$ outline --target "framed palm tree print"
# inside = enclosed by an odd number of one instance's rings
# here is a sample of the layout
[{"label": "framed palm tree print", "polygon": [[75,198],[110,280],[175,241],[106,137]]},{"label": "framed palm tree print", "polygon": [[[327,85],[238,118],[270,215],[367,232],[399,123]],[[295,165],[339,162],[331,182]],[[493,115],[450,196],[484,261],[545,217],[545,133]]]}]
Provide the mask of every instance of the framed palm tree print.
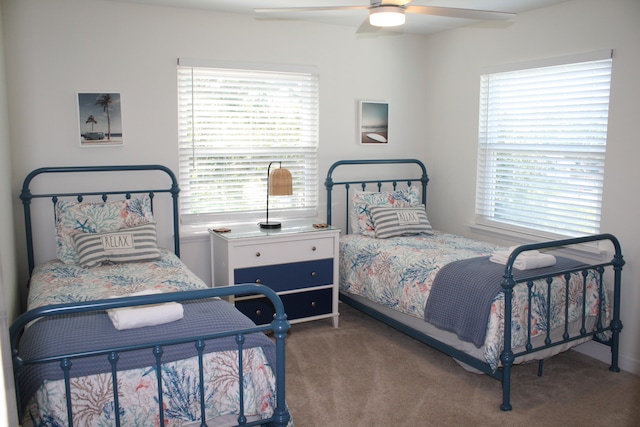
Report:
[{"label": "framed palm tree print", "polygon": [[124,141],[123,136],[122,123],[121,94],[114,92],[78,92],[77,96],[78,104],[79,133],[81,146],[104,146],[123,145]]}]

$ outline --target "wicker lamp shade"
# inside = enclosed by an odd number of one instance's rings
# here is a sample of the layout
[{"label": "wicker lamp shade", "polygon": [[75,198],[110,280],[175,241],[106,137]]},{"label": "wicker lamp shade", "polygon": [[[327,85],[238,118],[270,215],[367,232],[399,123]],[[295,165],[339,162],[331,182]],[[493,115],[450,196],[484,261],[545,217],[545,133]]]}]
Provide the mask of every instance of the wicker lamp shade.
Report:
[{"label": "wicker lamp shade", "polygon": [[[281,228],[281,223],[279,222],[269,221],[269,196],[285,196],[293,194],[292,185],[292,176],[289,170],[281,167],[281,162],[271,162],[268,167],[267,177],[268,183],[266,217],[266,221],[259,223],[260,228],[273,229]],[[280,167],[271,171],[271,167],[273,163],[279,163]]]},{"label": "wicker lamp shade", "polygon": [[292,176],[289,170],[285,168],[280,168],[272,170],[270,174],[268,186],[269,195],[274,196],[284,196],[293,194],[292,185]]}]

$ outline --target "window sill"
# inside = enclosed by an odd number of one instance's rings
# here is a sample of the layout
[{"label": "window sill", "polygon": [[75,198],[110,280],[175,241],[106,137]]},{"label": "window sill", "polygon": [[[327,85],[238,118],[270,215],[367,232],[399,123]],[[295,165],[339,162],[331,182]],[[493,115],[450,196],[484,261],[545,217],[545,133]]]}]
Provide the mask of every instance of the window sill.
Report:
[{"label": "window sill", "polygon": [[208,226],[181,226],[180,231],[180,238],[181,242],[191,242],[202,241],[208,239]]},{"label": "window sill", "polygon": [[[547,236],[537,235],[533,233],[528,233],[506,228],[498,227],[485,224],[470,223],[465,225],[469,228],[471,232],[487,236],[494,238],[507,240],[523,244],[554,240]],[[606,261],[608,251],[600,245],[596,244],[585,244],[562,248],[557,251],[564,255],[573,256],[585,259],[601,262]]]}]

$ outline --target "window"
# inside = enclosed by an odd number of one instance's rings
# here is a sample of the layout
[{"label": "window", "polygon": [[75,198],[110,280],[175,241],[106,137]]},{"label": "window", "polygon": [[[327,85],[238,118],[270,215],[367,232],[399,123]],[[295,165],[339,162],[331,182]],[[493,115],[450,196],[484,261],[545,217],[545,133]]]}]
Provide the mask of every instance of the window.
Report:
[{"label": "window", "polygon": [[192,60],[178,60],[178,110],[180,206],[182,222],[188,224],[214,222],[218,220],[229,221],[232,214],[235,221],[262,219],[266,210],[267,170],[270,161],[278,161],[293,174],[293,196],[269,198],[270,217],[292,217],[315,216],[318,202],[318,175],[317,158],[318,136],[318,74],[309,68],[287,69],[283,70],[276,67],[217,67],[213,64],[202,64]]},{"label": "window", "polygon": [[542,66],[481,74],[478,172],[476,199],[476,223],[545,236],[578,236],[599,232],[604,175],[612,56],[610,51],[547,63]]}]

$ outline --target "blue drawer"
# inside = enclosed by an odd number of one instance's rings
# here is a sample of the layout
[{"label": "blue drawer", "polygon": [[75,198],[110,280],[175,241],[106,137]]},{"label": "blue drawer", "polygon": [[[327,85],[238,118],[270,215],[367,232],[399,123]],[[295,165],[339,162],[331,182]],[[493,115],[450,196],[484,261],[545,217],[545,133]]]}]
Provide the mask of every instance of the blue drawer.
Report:
[{"label": "blue drawer", "polygon": [[234,284],[249,283],[259,283],[268,286],[277,292],[333,284],[333,259],[323,259],[310,261],[237,269],[234,272]]},{"label": "blue drawer", "polygon": [[[327,314],[332,312],[332,288],[318,290],[298,293],[293,294],[281,295],[285,310],[288,320]],[[248,317],[257,324],[261,324],[270,323],[273,319],[275,310],[270,300],[266,298],[259,298],[236,301],[235,306]]]}]

